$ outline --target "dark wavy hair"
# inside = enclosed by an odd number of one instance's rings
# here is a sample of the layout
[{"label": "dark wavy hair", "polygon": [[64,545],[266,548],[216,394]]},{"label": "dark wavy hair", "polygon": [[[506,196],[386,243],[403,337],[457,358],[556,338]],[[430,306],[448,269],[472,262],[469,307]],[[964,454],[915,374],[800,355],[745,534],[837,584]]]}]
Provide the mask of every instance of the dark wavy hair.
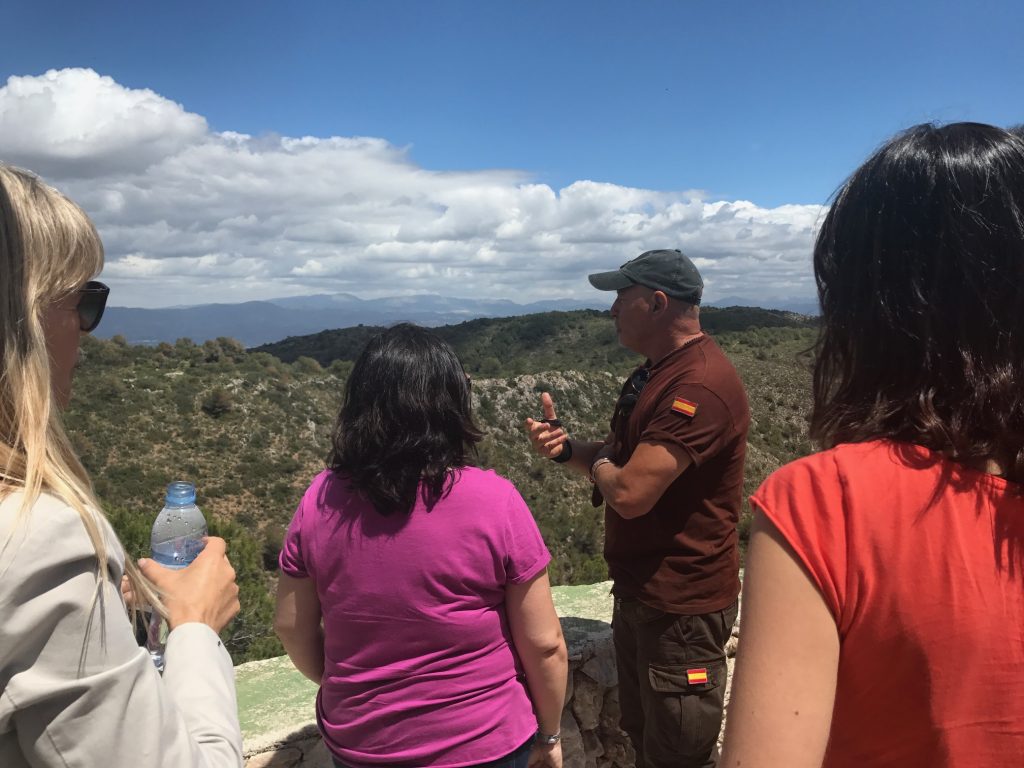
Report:
[{"label": "dark wavy hair", "polygon": [[825,446],[883,438],[919,444],[970,464],[995,460],[1011,480],[1024,481],[1024,138],[1004,130],[983,124],[960,123],[943,126],[920,124],[896,136],[871,156],[840,188],[818,234],[814,252],[814,265],[822,312],[822,326],[817,345],[811,435]]},{"label": "dark wavy hair", "polygon": [[382,515],[411,512],[419,492],[429,509],[449,492],[454,482],[454,469],[468,465],[482,434],[472,420],[470,384],[460,361],[450,346],[430,331],[408,324],[399,324],[371,339],[356,361],[345,388],[344,401],[337,420],[327,466],[347,476],[356,489],[365,495]]}]

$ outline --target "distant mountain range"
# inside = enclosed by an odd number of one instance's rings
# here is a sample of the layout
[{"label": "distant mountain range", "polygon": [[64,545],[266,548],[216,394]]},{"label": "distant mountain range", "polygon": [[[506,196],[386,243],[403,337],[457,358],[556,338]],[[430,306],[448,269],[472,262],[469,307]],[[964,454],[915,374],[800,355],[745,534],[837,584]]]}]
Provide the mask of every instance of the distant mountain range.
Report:
[{"label": "distant mountain range", "polygon": [[820,307],[816,299],[752,299],[734,296],[730,296],[705,303],[707,305],[721,308],[732,307],[755,307],[787,311],[803,315],[816,316],[820,314]]},{"label": "distant mountain range", "polygon": [[[428,294],[370,299],[363,299],[351,294],[323,294],[230,304],[214,304],[154,309],[108,307],[97,333],[100,338],[110,338],[118,334],[134,344],[153,344],[187,338],[199,342],[220,337],[232,337],[249,347],[330,329],[358,326],[386,326],[401,322],[412,322],[426,326],[449,325],[476,318],[507,317],[552,311],[567,311],[590,308],[605,309],[609,303],[607,295],[597,293],[592,300],[558,299],[521,304],[506,300],[457,298]],[[735,296],[713,302],[709,306],[759,306],[807,314],[817,314],[817,303],[755,301]]]}]

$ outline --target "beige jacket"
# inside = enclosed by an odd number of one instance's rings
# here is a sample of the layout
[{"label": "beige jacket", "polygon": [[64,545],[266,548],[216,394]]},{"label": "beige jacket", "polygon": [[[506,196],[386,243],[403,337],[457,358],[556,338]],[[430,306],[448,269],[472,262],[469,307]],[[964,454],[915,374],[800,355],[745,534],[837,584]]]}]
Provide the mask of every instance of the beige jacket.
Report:
[{"label": "beige jacket", "polygon": [[135,766],[176,768],[242,766],[242,748],[231,660],[212,628],[195,622],[177,627],[168,638],[165,676],[161,679],[145,650],[138,648],[119,592],[124,552],[105,523],[112,580],[100,590],[94,549],[76,511],[51,496],[43,495],[25,518],[19,520],[20,493],[0,501],[0,767],[44,766],[117,768]]}]

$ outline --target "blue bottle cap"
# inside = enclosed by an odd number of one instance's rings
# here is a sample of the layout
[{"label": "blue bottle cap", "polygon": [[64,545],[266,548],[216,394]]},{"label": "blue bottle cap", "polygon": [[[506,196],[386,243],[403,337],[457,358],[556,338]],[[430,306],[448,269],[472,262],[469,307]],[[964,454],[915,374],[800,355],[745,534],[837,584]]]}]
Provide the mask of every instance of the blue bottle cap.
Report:
[{"label": "blue bottle cap", "polygon": [[191,483],[186,481],[176,481],[168,484],[165,498],[166,504],[173,506],[185,506],[194,504],[196,496],[195,486]]}]

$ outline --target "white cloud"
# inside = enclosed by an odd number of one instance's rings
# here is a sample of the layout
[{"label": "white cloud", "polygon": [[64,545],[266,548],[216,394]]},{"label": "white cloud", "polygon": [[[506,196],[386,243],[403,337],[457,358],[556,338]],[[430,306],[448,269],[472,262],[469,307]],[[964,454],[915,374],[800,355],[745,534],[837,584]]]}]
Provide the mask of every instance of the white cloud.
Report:
[{"label": "white cloud", "polygon": [[10,77],[0,92],[0,146],[7,157],[20,159],[37,172],[63,177],[107,175],[145,169],[150,164],[177,153],[194,142],[201,141],[208,132],[206,121],[148,89],[126,89],[109,77],[102,77],[90,69],[66,69],[59,71],[52,70],[39,77]]},{"label": "white cloud", "polygon": [[113,303],[150,306],[232,301],[341,290],[366,297],[426,292],[527,301],[561,296],[592,297],[586,273],[614,267],[649,247],[681,247],[698,263],[707,283],[707,296],[806,297],[813,295],[809,248],[822,210],[817,206],[788,205],[766,210],[746,201],[706,201],[696,192],[669,193],[581,180],[557,191],[515,171],[435,171],[417,166],[405,149],[373,137],[255,137],[235,132],[212,132],[203,118],[149,90],[129,89],[90,70],[68,69],[33,77],[12,77],[0,91],[0,151],[2,159],[36,170],[83,205],[96,221],[109,253],[105,274],[114,288]]}]

